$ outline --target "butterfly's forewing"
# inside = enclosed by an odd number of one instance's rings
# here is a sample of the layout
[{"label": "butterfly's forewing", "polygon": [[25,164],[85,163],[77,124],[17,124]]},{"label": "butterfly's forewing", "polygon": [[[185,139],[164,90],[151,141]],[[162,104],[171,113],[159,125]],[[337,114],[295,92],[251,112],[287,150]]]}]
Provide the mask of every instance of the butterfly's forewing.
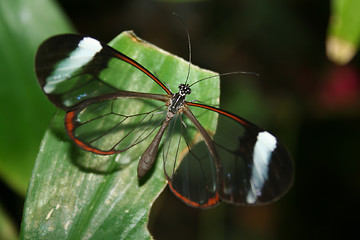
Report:
[{"label": "butterfly's forewing", "polygon": [[[142,66],[133,60],[123,54],[93,38],[73,34],[57,35],[49,39],[42,43],[37,52],[35,60],[35,68],[37,77],[43,90],[48,97],[56,106],[66,110],[83,101],[92,98],[115,92],[119,90],[144,92],[160,86],[168,94],[171,92],[157,78]],[[109,73],[114,71],[122,75],[129,74],[129,81],[125,84],[118,86],[114,78],[108,79]],[[150,78],[146,85],[134,84],[130,79],[137,78],[139,83],[141,77],[146,78]],[[136,68],[141,71],[135,71]]]},{"label": "butterfly's forewing", "polygon": [[[110,154],[123,152],[149,138],[164,118],[162,114],[168,95],[151,94],[141,93],[158,88],[164,93],[171,93],[158,79],[141,65],[125,55],[93,38],[70,34],[56,36],[47,40],[40,46],[36,55],[35,64],[36,75],[43,90],[51,101],[57,106],[67,111],[65,122],[70,137],[83,149],[99,154]],[[138,81],[123,81],[127,77]],[[139,151],[145,149],[140,147]],[[129,92],[133,90],[138,92]],[[127,155],[131,154],[130,150]]]},{"label": "butterfly's forewing", "polygon": [[40,84],[43,90],[48,97],[56,106],[66,110],[78,103],[89,98],[117,91],[116,89],[104,82],[98,77],[103,68],[105,68],[112,56],[108,54],[97,54],[100,52],[106,52],[100,42],[91,38],[85,38],[79,35],[68,34],[66,35],[58,35],[47,40],[41,44],[37,52],[35,60],[35,71]]},{"label": "butterfly's forewing", "polygon": [[194,103],[188,103],[189,105],[197,107],[205,108],[218,114],[218,122],[216,134],[212,137],[221,165],[220,181],[218,185],[218,192],[221,200],[235,204],[242,204],[255,205],[268,203],[276,200],[285,194],[291,186],[293,179],[293,165],[290,156],[284,147],[272,134],[241,118],[235,115],[216,108]]},{"label": "butterfly's forewing", "polygon": [[[216,115],[218,121],[215,135],[208,131],[206,126],[198,126],[203,123],[201,118],[197,120],[191,117],[194,124],[188,123],[188,119],[183,115],[182,120],[187,124],[178,124],[177,129],[181,129],[181,146],[180,154],[175,154],[164,157],[167,163],[166,173],[170,188],[178,197],[186,203],[196,207],[211,207],[216,205],[220,200],[234,204],[254,205],[265,204],[276,200],[285,194],[291,186],[293,178],[293,167],[291,158],[285,149],[274,136],[245,120],[222,110],[197,103],[187,103],[190,110],[200,114],[199,109]],[[195,138],[187,137],[187,130],[195,127],[199,130],[204,127],[205,133],[198,131]],[[191,143],[185,139],[194,139]],[[193,114],[184,112],[188,116]],[[175,157],[172,161],[170,156]],[[173,137],[172,141],[177,141]],[[209,140],[205,140],[208,136]]]}]

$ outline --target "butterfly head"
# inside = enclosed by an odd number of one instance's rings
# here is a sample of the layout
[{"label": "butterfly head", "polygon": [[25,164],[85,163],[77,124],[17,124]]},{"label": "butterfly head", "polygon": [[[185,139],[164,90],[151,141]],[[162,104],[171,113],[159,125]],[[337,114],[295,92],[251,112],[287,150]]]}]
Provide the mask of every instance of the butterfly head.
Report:
[{"label": "butterfly head", "polygon": [[185,96],[191,94],[191,90],[188,84],[180,84],[179,87],[179,95],[181,96]]}]

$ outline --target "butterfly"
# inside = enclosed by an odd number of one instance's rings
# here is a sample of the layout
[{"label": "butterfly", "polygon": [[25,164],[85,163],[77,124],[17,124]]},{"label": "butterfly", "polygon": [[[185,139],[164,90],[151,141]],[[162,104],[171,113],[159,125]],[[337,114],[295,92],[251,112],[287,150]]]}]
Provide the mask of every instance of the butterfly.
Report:
[{"label": "butterfly", "polygon": [[[186,81],[178,85],[178,89],[175,93],[155,75],[138,62],[104,43],[91,37],[73,34],[52,36],[39,46],[35,59],[35,72],[41,88],[51,102],[57,107],[65,111],[65,128],[72,141],[83,150],[101,155],[119,154],[120,158],[134,155],[140,158],[137,170],[138,177],[142,179],[152,167],[158,155],[162,157],[165,176],[172,192],[185,203],[193,207],[206,208],[215,206],[221,201],[238,205],[259,205],[272,202],[283,196],[292,185],[294,168],[290,155],[282,144],[270,133],[242,118],[225,110],[196,101],[186,101],[200,81],[205,82],[213,76],[194,81],[190,84]],[[112,71],[116,74],[129,76],[128,80],[117,86],[113,84],[117,80],[108,82],[107,71]],[[135,73],[146,77],[146,84],[139,86],[137,79],[131,73]],[[161,89],[160,93],[152,90]],[[137,85],[136,91],[131,90]]]}]

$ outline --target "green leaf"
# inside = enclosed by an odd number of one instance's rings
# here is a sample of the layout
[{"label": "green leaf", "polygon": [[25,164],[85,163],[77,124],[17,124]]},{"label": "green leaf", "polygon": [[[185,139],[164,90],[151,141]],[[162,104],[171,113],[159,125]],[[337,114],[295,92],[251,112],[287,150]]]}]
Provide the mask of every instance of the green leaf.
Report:
[{"label": "green leaf", "polygon": [[21,195],[25,195],[40,142],[50,119],[54,113],[54,109],[47,101],[36,81],[33,69],[33,60],[36,49],[40,43],[46,38],[51,35],[62,32],[68,32],[71,30],[63,15],[56,7],[52,1],[42,0],[2,0],[0,3],[0,67],[1,77],[0,98],[2,114],[0,121],[0,177],[10,186]]},{"label": "green leaf", "polygon": [[[54,118],[43,140],[30,183],[25,206],[21,234],[21,239],[151,239],[150,235],[146,228],[150,209],[154,201],[166,185],[160,153],[153,170],[149,177],[139,182],[137,178],[137,161],[143,152],[136,153],[129,164],[121,165],[121,155],[115,156],[101,156],[80,150],[69,140],[64,130],[64,112],[59,112]],[[189,66],[187,62],[137,38],[132,32],[124,32],[111,42],[112,46],[137,61],[155,74],[166,83],[175,92],[179,83],[183,83],[187,76]],[[212,99],[212,103],[218,103],[219,97],[219,81],[201,81],[194,90],[196,98]],[[156,87],[155,83],[149,78],[140,78],[143,74],[133,68],[132,71],[139,72],[140,76],[128,78],[127,72],[116,76],[117,72],[108,72],[108,77],[117,80],[111,84],[118,85],[133,83],[135,88],[143,86],[144,92],[149,82]],[[191,66],[190,83],[207,76],[215,75],[215,73]],[[216,125],[216,119],[209,119],[207,124]]]},{"label": "green leaf", "polygon": [[353,57],[356,53],[360,43],[360,16],[359,12],[360,6],[360,1],[356,0],[332,0],[331,9],[331,14],[329,24],[326,49],[328,58],[338,64],[342,65],[348,63]]}]

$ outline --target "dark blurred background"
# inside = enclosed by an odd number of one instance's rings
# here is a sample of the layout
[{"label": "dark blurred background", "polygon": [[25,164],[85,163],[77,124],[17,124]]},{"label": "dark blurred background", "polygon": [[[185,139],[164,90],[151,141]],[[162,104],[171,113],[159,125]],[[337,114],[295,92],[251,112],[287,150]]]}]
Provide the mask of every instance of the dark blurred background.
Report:
[{"label": "dark blurred background", "polygon": [[[95,37],[107,42],[124,30],[134,30],[139,37],[188,60],[188,49],[185,31],[180,21],[170,14],[175,11],[185,20],[191,38],[192,50],[192,62],[196,65],[221,73],[235,71],[259,72],[260,77],[249,80],[240,79],[221,82],[222,100],[226,108],[272,132],[279,138],[292,154],[296,170],[294,186],[286,196],[274,204],[261,207],[239,207],[223,204],[211,210],[201,210],[188,207],[173,196],[168,189],[160,196],[152,210],[149,228],[155,239],[325,239],[344,238],[357,235],[357,221],[360,198],[360,160],[358,152],[360,145],[360,96],[359,57],[355,57],[350,63],[344,66],[338,66],[328,60],[325,53],[325,44],[330,11],[329,1],[323,0],[253,0],[191,1],[187,2],[138,0],[134,1],[59,0],[58,2],[78,32]],[[9,196],[8,200],[1,199],[3,206],[20,226],[23,199],[1,182],[1,194]]]}]

